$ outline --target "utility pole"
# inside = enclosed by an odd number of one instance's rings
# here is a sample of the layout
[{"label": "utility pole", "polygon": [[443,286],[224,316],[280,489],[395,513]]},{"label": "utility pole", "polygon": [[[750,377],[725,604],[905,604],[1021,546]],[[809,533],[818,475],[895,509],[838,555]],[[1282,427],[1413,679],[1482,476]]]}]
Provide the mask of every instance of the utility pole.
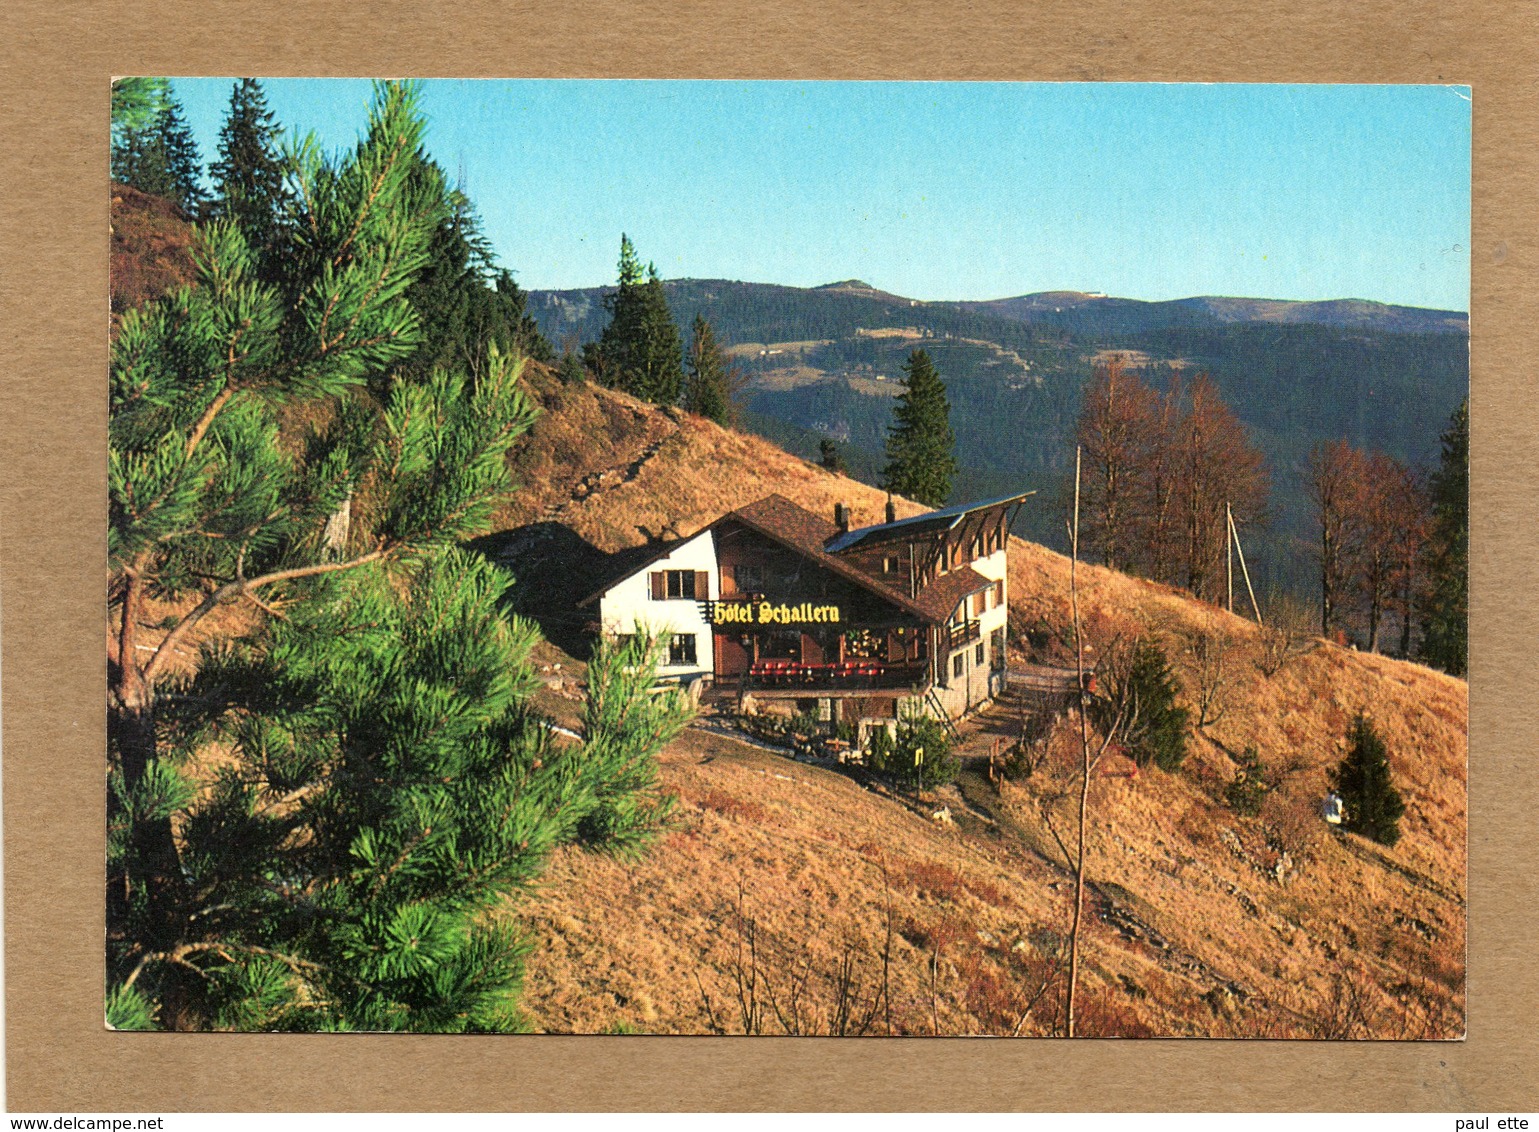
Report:
[{"label": "utility pole", "polygon": [[1232,614],[1234,605],[1233,568],[1233,550],[1234,542],[1233,535],[1234,527],[1230,503],[1226,500],[1226,575],[1227,609]]},{"label": "utility pole", "polygon": [[1077,984],[1080,930],[1084,899],[1085,845],[1090,774],[1090,761],[1084,673],[1083,645],[1077,586],[1077,564],[1080,502],[1081,448],[1077,446],[1073,522],[1071,530],[1071,603],[1076,653],[1076,679],[1082,754],[1082,779],[1079,803],[1077,857],[1075,872],[1075,899],[1071,931],[1066,1016],[1066,1037],[1075,1037],[1075,1004]]},{"label": "utility pole", "polygon": [[[1245,583],[1250,599],[1257,624],[1264,625],[1264,621],[1257,602],[1248,572],[1242,549],[1238,537],[1237,527],[1233,519],[1232,512],[1228,512],[1228,530],[1238,555]],[[1232,608],[1232,593],[1231,595],[1231,610]]]}]

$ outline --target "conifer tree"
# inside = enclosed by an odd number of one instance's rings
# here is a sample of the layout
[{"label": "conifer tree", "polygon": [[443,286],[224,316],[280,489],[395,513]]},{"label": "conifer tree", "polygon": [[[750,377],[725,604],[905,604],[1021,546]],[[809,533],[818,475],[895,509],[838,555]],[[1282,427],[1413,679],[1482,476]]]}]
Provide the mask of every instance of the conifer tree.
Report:
[{"label": "conifer tree", "polygon": [[526,308],[526,297],[509,271],[498,267],[495,252],[481,228],[481,220],[463,191],[449,187],[447,176],[437,163],[420,154],[414,175],[421,178],[427,191],[444,194],[450,207],[436,227],[428,245],[428,260],[406,294],[419,318],[421,344],[400,370],[416,380],[425,380],[435,367],[478,366],[492,345],[505,353],[516,353],[548,364],[556,356]]},{"label": "conifer tree", "polygon": [[228,112],[218,142],[218,158],[209,169],[215,191],[208,210],[211,219],[227,220],[238,225],[263,260],[269,258],[277,240],[279,218],[286,204],[285,172],[279,153],[281,130],[267,105],[262,85],[254,78],[241,78],[233,88]]},{"label": "conifer tree", "polygon": [[[685,717],[682,703],[647,695],[657,644],[636,641],[627,655],[596,661],[585,740],[560,750],[527,705],[529,628],[501,615],[508,579],[453,547],[482,529],[507,492],[507,453],[534,415],[518,386],[521,362],[494,349],[473,375],[439,369],[426,382],[394,382],[382,408],[357,392],[416,348],[418,319],[403,296],[449,203],[412,172],[423,128],[411,86],[379,86],[366,139],[335,165],[306,143],[289,157],[301,188],[275,282],[259,280],[246,234],[226,221],[197,230],[197,284],[125,315],[113,349],[109,435],[109,714],[108,1021],[126,1027],[507,1029],[515,1024],[519,947],[510,928],[488,917],[491,906],[529,878],[550,846],[572,839],[632,850],[666,812],[650,759]],[[195,780],[188,763],[213,738],[229,755],[212,782]],[[353,529],[339,536],[327,521],[355,494]],[[212,616],[227,605],[250,611],[258,628]],[[304,431],[279,433],[278,414],[315,422]],[[180,666],[201,645],[195,678]]]},{"label": "conifer tree", "polygon": [[1385,744],[1365,715],[1360,712],[1354,719],[1349,738],[1351,745],[1347,755],[1331,775],[1332,789],[1342,798],[1345,814],[1343,827],[1385,845],[1394,845],[1400,838],[1399,821],[1405,812],[1404,802],[1393,784]]},{"label": "conifer tree", "polygon": [[1463,676],[1467,670],[1468,626],[1469,415],[1467,398],[1455,413],[1447,431],[1443,434],[1440,466],[1431,478],[1432,522],[1427,568],[1428,591],[1423,604],[1423,659],[1453,675]]},{"label": "conifer tree", "polygon": [[152,126],[170,98],[170,81],[163,77],[140,76],[116,79],[112,84],[110,109],[111,119],[112,142],[115,148],[129,131],[144,130]]},{"label": "conifer tree", "polygon": [[[111,172],[114,179],[145,192],[171,199],[190,215],[197,215],[204,206],[206,195],[202,185],[202,167],[196,144],[179,103],[164,80],[159,80],[160,85],[152,85],[120,100],[122,129],[115,128],[111,159]],[[128,123],[141,121],[152,106],[156,108],[147,125],[132,125]]]},{"label": "conifer tree", "polygon": [[732,410],[729,366],[709,322],[700,313],[694,319],[688,370],[681,403],[683,408],[724,425],[732,424]]},{"label": "conifer tree", "polygon": [[847,467],[835,441],[825,436],[819,443],[819,462],[823,468],[836,474],[847,474]]},{"label": "conifer tree", "polygon": [[678,402],[683,382],[682,347],[661,281],[653,265],[643,268],[630,240],[622,233],[617,290],[606,295],[604,301],[612,316],[596,348],[601,382],[657,404],[670,405]]},{"label": "conifer tree", "polygon": [[953,453],[955,438],[949,420],[950,409],[945,387],[927,352],[916,348],[905,365],[905,388],[898,398],[886,445],[887,464],[883,472],[885,488],[932,507],[941,507],[949,495],[957,466]]},{"label": "conifer tree", "polygon": [[1141,766],[1151,762],[1165,771],[1176,770],[1185,758],[1190,712],[1177,704],[1179,685],[1162,649],[1152,641],[1140,640],[1119,670],[1110,673],[1108,696],[1096,702],[1097,724],[1107,730],[1120,729],[1130,756]]}]

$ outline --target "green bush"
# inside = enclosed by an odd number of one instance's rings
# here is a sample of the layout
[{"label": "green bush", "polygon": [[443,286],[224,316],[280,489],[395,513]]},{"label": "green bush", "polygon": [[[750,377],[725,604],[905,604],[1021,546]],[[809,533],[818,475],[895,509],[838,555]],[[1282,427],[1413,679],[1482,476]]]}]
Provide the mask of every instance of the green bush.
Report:
[{"label": "green bush", "polygon": [[929,715],[916,711],[899,722],[892,752],[889,758],[887,772],[900,781],[922,788],[939,786],[954,781],[960,767],[958,760],[951,755],[951,741],[941,723]]},{"label": "green bush", "polygon": [[1393,785],[1386,746],[1365,715],[1360,712],[1355,718],[1349,736],[1352,748],[1331,776],[1332,789],[1342,798],[1345,812],[1343,827],[1387,846],[1393,846],[1400,838],[1399,819],[1406,813],[1403,799]]},{"label": "green bush", "polygon": [[1242,816],[1254,817],[1260,813],[1264,797],[1271,788],[1266,776],[1266,769],[1255,746],[1248,746],[1239,759],[1234,779],[1225,788],[1225,799],[1230,808]]},{"label": "green bush", "polygon": [[1097,701],[1094,710],[1097,724],[1104,729],[1120,724],[1124,729],[1123,742],[1128,752],[1141,767],[1152,762],[1162,770],[1174,772],[1185,758],[1190,711],[1177,705],[1178,685],[1167,659],[1158,645],[1147,640],[1137,642],[1129,661],[1111,674],[1107,696]]},{"label": "green bush", "polygon": [[887,727],[883,726],[872,729],[868,742],[867,755],[871,769],[883,774],[890,773],[894,750],[893,738]]},{"label": "green bush", "polygon": [[796,736],[807,738],[819,735],[825,726],[819,719],[815,712],[802,712],[791,717],[788,727],[789,733]]}]

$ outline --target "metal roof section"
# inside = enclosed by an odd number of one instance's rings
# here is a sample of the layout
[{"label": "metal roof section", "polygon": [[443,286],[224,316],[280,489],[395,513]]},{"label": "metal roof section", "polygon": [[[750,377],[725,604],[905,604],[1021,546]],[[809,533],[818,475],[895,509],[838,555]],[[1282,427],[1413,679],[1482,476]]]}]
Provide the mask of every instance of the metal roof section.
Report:
[{"label": "metal roof section", "polygon": [[850,550],[869,542],[878,542],[952,530],[968,515],[983,509],[1020,502],[1037,493],[1033,490],[988,500],[959,504],[892,522],[867,526],[842,533],[831,539],[824,547],[828,554],[837,554]]}]

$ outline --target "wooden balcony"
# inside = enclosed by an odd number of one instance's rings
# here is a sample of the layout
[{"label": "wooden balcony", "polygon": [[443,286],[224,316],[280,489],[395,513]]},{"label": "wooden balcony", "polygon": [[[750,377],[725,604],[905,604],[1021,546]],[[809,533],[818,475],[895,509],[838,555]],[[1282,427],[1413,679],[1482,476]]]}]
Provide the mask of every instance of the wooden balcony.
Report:
[{"label": "wooden balcony", "polygon": [[981,638],[981,632],[980,621],[970,619],[960,624],[953,623],[948,625],[947,640],[947,651],[954,651]]}]

